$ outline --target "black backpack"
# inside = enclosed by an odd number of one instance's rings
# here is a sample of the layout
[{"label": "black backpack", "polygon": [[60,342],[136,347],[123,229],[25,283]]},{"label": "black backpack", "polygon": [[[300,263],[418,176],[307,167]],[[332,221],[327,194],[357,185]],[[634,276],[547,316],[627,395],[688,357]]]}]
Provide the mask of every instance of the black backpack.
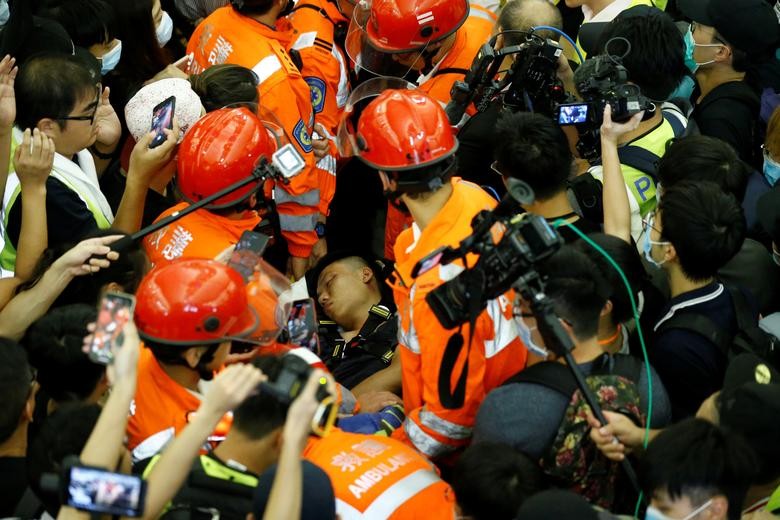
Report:
[{"label": "black backpack", "polygon": [[656,335],[671,329],[681,329],[690,331],[702,336],[715,345],[726,355],[728,360],[742,353],[753,353],[775,368],[780,369],[780,339],[760,328],[757,317],[752,310],[743,292],[735,287],[725,286],[731,298],[737,325],[735,334],[731,334],[720,325],[703,315],[692,312],[684,312],[676,314],[666,321],[656,330]]}]

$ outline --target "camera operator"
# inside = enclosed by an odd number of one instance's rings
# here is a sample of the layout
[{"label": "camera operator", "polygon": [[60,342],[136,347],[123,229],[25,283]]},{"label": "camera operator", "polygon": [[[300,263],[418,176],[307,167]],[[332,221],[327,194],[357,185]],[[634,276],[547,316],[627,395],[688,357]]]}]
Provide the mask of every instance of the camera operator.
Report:
[{"label": "camera operator", "polygon": [[[574,161],[565,135],[559,126],[549,118],[538,114],[519,112],[504,114],[499,120],[495,130],[503,138],[497,142],[495,150],[495,162],[491,167],[503,177],[504,181],[511,176],[527,183],[533,190],[536,199],[530,204],[522,206],[526,211],[542,216],[551,224],[559,220],[563,220],[575,224],[584,234],[600,231],[600,226],[579,217],[574,211],[567,195],[567,181],[574,173]],[[580,238],[569,227],[563,226],[557,229],[566,242],[572,242]]]},{"label": "camera operator", "polygon": [[[681,34],[670,17],[660,10],[645,6],[637,6],[622,12],[618,17],[605,27],[600,37],[597,51],[590,54],[607,53],[614,56],[622,56],[622,64],[626,69],[628,82],[638,86],[642,94],[652,101],[655,108],[645,112],[644,120],[633,131],[623,134],[618,142],[622,172],[628,193],[631,210],[631,233],[636,241],[641,233],[641,218],[648,214],[656,205],[655,161],[664,155],[669,140],[682,135],[687,124],[685,117],[674,107],[662,104],[681,81],[686,72],[683,56],[684,44]],[[597,60],[587,60],[575,73],[575,84],[580,85],[596,73]],[[595,165],[588,170],[588,174],[601,181],[603,174],[601,165]],[[593,124],[602,125],[601,119]]]},{"label": "camera operator", "polygon": [[[504,193],[503,183],[491,172],[490,167],[493,155],[491,152],[501,136],[494,127],[502,111],[502,104],[500,99],[490,104],[484,112],[473,114],[464,125],[458,134],[460,146],[457,152],[459,168],[463,178],[483,186],[490,186],[499,193]],[[498,34],[495,45],[496,49],[518,44],[522,41],[520,33],[499,34],[505,31],[519,31],[528,32],[535,26],[549,26],[562,29],[561,12],[547,0],[510,0],[501,10],[494,32]],[[553,31],[539,31],[538,36],[558,41],[561,36]],[[511,57],[504,64],[501,69],[507,69],[511,64]]]},{"label": "camera operator", "polygon": [[[365,108],[350,139],[355,143],[360,160],[378,169],[387,196],[406,205],[414,221],[412,227],[402,232],[395,245],[396,271],[392,285],[399,314],[399,341],[404,405],[407,415],[403,429],[396,429],[393,435],[411,444],[430,458],[438,459],[468,445],[477,408],[488,391],[525,366],[526,351],[517,336],[510,302],[503,296],[491,301],[470,326],[451,331],[442,327],[425,299],[428,293],[460,272],[460,265],[437,266],[415,277],[412,272],[419,261],[441,246],[456,246],[472,232],[471,223],[474,216],[495,206],[495,201],[476,185],[455,178],[457,141],[451,133],[446,114],[438,102],[419,91],[386,89]],[[450,362],[449,370],[459,367],[461,375],[441,373],[443,362]],[[440,379],[447,382],[458,381],[454,392],[439,383]]]}]

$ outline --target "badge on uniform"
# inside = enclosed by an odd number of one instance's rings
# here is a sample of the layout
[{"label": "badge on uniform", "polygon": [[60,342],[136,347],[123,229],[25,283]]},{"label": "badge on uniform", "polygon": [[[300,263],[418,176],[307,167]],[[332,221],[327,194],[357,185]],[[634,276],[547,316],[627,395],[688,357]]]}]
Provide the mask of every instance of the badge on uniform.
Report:
[{"label": "badge on uniform", "polygon": [[293,132],[293,136],[300,146],[303,151],[307,153],[312,151],[312,143],[311,136],[303,120],[299,120],[299,121],[294,128]]},{"label": "badge on uniform", "polygon": [[319,78],[315,77],[307,77],[304,78],[310,89],[311,95],[311,101],[314,113],[320,113],[324,106],[326,91],[326,83]]}]

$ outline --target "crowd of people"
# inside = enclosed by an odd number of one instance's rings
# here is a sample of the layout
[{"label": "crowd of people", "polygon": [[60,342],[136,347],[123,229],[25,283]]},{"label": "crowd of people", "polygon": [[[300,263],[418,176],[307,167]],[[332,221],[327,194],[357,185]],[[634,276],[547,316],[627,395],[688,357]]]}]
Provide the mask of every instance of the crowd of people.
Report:
[{"label": "crowd of people", "polygon": [[0,383],[0,517],[73,519],[100,517],[282,519],[532,519],[765,520],[780,516],[780,2],[767,0],[0,0],[0,166]]}]

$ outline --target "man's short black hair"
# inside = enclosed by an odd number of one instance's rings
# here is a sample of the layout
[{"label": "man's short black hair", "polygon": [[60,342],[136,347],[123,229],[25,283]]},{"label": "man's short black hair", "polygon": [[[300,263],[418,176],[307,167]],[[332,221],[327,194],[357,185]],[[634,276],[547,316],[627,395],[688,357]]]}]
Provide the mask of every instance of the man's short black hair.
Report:
[{"label": "man's short black hair", "polygon": [[596,265],[582,252],[569,245],[565,245],[540,265],[540,271],[546,278],[544,291],[553,302],[555,311],[560,318],[570,324],[577,339],[584,340],[597,336],[600,314],[611,291]]},{"label": "man's short black hair", "polygon": [[494,442],[481,442],[468,447],[456,463],[452,478],[452,485],[462,512],[475,520],[483,520],[503,518],[513,518],[521,505],[530,497],[543,489],[543,478],[538,464],[529,457],[506,444]]},{"label": "man's short black hair", "polygon": [[739,201],[743,200],[751,170],[738,156],[732,147],[727,143],[717,138],[703,135],[698,135],[673,140],[658,164],[658,180],[664,189],[686,179],[715,182],[724,192],[731,193]]},{"label": "man's short black hair", "polygon": [[566,189],[566,181],[572,174],[573,159],[566,136],[558,125],[550,118],[536,113],[519,112],[504,114],[498,121],[496,128],[497,139],[494,152],[498,167],[504,176],[513,177],[524,181],[529,184],[538,200],[545,201]]},{"label": "man's short black hair", "polygon": [[649,498],[657,491],[666,491],[672,500],[685,496],[689,497],[694,506],[701,505],[713,495],[722,494],[728,499],[728,520],[739,520],[745,496],[755,474],[756,456],[741,437],[728,434],[718,427],[702,419],[690,418],[663,430],[648,446],[640,466],[640,479],[643,490]]},{"label": "man's short black hair", "polygon": [[44,7],[38,14],[56,20],[68,33],[75,45],[87,49],[93,45],[105,44],[112,41],[117,36],[117,20],[113,6],[104,0],[61,0],[48,7]]},{"label": "man's short black hair", "polygon": [[[647,279],[647,275],[636,248],[631,244],[617,237],[601,233],[592,233],[587,236],[606,252],[623,271],[631,287],[635,302],[638,302],[639,292]],[[586,255],[598,268],[610,288],[609,299],[612,303],[612,318],[615,324],[630,320],[633,316],[633,309],[628,291],[619,273],[605,257],[584,240],[578,240],[573,246]]]},{"label": "man's short black hair", "polygon": [[28,329],[23,342],[30,356],[30,361],[38,369],[38,380],[43,391],[51,398],[58,402],[85,400],[90,396],[105,373],[105,366],[92,362],[83,350],[83,339],[87,333],[87,324],[95,321],[97,312],[94,306],[83,304],[76,304],[54,309],[39,319]]},{"label": "man's short black hair", "polygon": [[[80,100],[97,93],[98,78],[76,57],[62,54],[51,54],[31,58],[20,71],[15,81],[16,104],[17,108],[16,124],[20,129],[35,128],[42,119],[47,118],[58,120],[69,115]],[[67,121],[63,121],[59,124],[64,127]]]},{"label": "man's short black hair", "polygon": [[19,424],[19,420],[30,395],[33,375],[25,350],[18,344],[10,339],[0,338],[0,403],[0,443],[5,442],[14,432]]},{"label": "man's short black hair", "polygon": [[[612,55],[623,56],[622,61],[628,72],[628,80],[638,85],[644,95],[654,100],[665,101],[680,83],[687,72],[684,60],[684,41],[679,30],[670,16],[655,8],[647,10],[647,16],[620,16],[611,22],[602,33],[597,47],[600,53],[608,52]],[[623,40],[609,41],[614,38],[625,38],[630,44],[630,51]]]},{"label": "man's short black hair", "polygon": [[274,0],[230,0],[230,2],[235,9],[242,14],[249,15],[264,15],[274,6]]},{"label": "man's short black hair", "polygon": [[705,281],[715,276],[718,270],[731,260],[741,247],[745,237],[746,223],[741,207],[733,195],[725,193],[714,183],[686,180],[664,189],[658,206],[661,222],[661,241],[670,241],[676,251],[682,271],[692,281]]},{"label": "man's short black hair", "polygon": [[[288,407],[273,396],[266,392],[259,391],[249,397],[234,410],[232,427],[247,437],[253,440],[259,440],[284,425],[286,419]],[[279,358],[275,356],[259,356],[253,360],[252,364],[267,374],[273,372],[272,367],[279,363]]]}]

